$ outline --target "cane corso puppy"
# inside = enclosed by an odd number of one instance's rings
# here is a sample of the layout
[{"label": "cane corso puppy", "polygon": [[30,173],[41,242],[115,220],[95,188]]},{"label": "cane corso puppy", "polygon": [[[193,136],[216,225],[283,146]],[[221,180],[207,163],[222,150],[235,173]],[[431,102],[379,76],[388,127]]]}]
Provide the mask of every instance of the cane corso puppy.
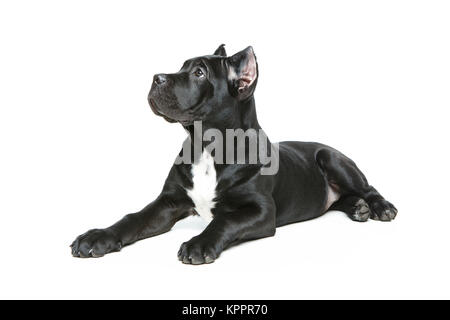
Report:
[{"label": "cane corso puppy", "polygon": [[[289,141],[273,144],[267,139],[252,139],[263,137],[256,113],[254,94],[258,78],[258,65],[253,49],[249,47],[228,57],[222,44],[213,54],[187,60],[176,74],[155,74],[148,99],[152,112],[170,122],[178,122],[187,130],[188,137],[164,184],[161,194],[152,202],[139,212],[130,214],[108,228],[91,230],[79,236],[71,245],[73,257],[100,257],[137,241],[169,231],[176,222],[191,215],[198,215],[210,221],[205,230],[182,245],[178,253],[179,260],[187,264],[198,264],[211,263],[219,257],[223,250],[240,242],[273,236],[277,227],[318,217],[330,210],[344,211],[352,220],[362,222],[369,219],[389,221],[395,218],[398,210],[380,194],[368,181],[352,160],[333,148],[317,143]],[[238,136],[229,132],[245,132],[244,143],[236,143]],[[264,158],[260,150],[266,150],[268,157]],[[239,153],[245,159],[238,159]]]}]

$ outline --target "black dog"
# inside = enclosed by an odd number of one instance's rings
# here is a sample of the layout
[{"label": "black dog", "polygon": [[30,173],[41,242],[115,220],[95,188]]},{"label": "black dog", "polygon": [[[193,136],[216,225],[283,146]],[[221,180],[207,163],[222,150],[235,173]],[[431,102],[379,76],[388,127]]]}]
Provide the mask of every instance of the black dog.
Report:
[{"label": "black dog", "polygon": [[[170,172],[159,197],[139,212],[127,215],[109,228],[91,230],[77,238],[71,246],[73,257],[99,257],[142,239],[161,234],[170,230],[177,221],[191,215],[198,214],[212,221],[201,234],[182,244],[177,256],[183,263],[200,264],[213,262],[225,248],[240,242],[274,235],[276,227],[318,217],[330,209],[343,211],[354,221],[366,221],[369,217],[375,220],[389,221],[395,218],[398,211],[371,186],[354,162],[336,150],[318,143],[282,142],[276,145],[266,141],[266,148],[274,155],[277,149],[277,171],[273,174],[262,174],[262,170],[269,168],[259,155],[254,163],[250,163],[250,145],[233,146],[226,133],[227,129],[260,130],[256,114],[253,94],[257,83],[258,69],[253,49],[250,47],[228,58],[222,45],[211,55],[187,60],[177,74],[155,74],[148,100],[153,112],[171,122],[180,122],[190,135],[184,146],[195,150],[188,156],[193,164],[174,164]],[[236,152],[244,151],[246,163],[221,163],[207,151],[207,144],[204,140],[198,149],[194,144],[195,136],[213,128],[224,136],[224,144],[233,148],[213,151],[224,151],[228,159],[230,151],[232,160],[236,161]],[[197,120],[202,122],[201,133],[196,133],[194,124]],[[257,148],[263,149],[262,141],[257,140]],[[179,157],[186,156],[185,147]]]}]

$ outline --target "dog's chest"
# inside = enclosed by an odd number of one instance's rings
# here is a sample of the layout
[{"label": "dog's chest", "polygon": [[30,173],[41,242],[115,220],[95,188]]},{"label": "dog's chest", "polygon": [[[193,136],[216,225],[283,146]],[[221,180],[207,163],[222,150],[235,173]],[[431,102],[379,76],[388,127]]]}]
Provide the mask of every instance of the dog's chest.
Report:
[{"label": "dog's chest", "polygon": [[211,210],[213,209],[215,204],[214,199],[216,196],[216,190],[217,180],[213,157],[205,150],[197,163],[193,164],[191,170],[193,186],[192,189],[187,189],[187,193],[193,202],[197,213],[203,218],[208,221],[211,221],[213,217]]}]

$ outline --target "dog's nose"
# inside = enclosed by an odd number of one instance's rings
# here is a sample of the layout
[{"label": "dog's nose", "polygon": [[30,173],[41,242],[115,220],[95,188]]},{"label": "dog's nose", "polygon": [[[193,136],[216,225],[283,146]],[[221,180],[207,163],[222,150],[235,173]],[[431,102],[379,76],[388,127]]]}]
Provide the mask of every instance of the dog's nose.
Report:
[{"label": "dog's nose", "polygon": [[158,74],[154,76],[154,83],[158,85],[160,85],[164,84],[167,80],[166,75],[164,74]]}]

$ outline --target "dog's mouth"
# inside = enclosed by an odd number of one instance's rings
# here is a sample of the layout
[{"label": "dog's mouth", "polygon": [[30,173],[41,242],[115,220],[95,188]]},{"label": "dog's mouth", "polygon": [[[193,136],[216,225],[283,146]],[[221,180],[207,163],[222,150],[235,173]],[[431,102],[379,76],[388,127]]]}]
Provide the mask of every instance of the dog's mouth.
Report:
[{"label": "dog's mouth", "polygon": [[153,112],[157,115],[162,117],[167,121],[171,123],[173,123],[177,122],[176,120],[171,118],[162,112],[158,109],[156,103],[153,99],[149,99],[149,104]]}]

